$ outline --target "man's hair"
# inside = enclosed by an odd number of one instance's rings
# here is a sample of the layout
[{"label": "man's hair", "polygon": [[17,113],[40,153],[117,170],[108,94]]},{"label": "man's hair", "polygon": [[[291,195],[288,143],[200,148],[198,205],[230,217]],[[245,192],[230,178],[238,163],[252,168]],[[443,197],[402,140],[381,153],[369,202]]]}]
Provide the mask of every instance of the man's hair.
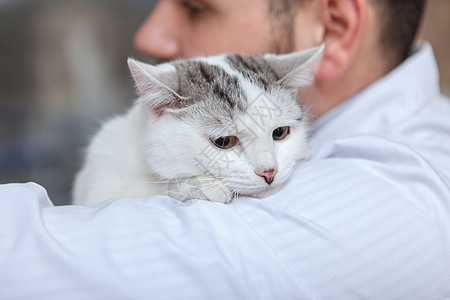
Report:
[{"label": "man's hair", "polygon": [[[369,0],[378,13],[380,23],[379,40],[382,51],[397,63],[400,62],[407,56],[417,32],[424,10],[426,0]],[[275,28],[282,31],[283,37],[279,37],[276,41],[280,44],[274,46],[276,52],[288,52],[294,50],[293,40],[296,13],[301,6],[310,0],[269,0],[269,13]]]},{"label": "man's hair", "polygon": [[406,58],[410,50],[412,44],[416,36],[425,7],[426,0],[370,0],[378,13],[381,26],[379,34],[379,39],[382,51],[386,54],[390,56],[399,63]]},{"label": "man's hair", "polygon": [[298,8],[302,6],[306,2],[308,2],[312,0],[268,0],[268,4],[269,16],[271,17],[272,29],[273,30],[272,34],[274,38],[272,45],[272,51],[275,53],[286,53],[293,52],[295,49],[294,41],[295,19]]}]

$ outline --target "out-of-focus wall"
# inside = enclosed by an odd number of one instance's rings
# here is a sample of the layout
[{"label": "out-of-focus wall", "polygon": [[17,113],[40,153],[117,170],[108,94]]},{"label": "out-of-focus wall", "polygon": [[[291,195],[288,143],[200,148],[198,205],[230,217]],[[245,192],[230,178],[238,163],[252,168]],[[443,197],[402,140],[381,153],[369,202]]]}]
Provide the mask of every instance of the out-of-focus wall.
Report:
[{"label": "out-of-focus wall", "polygon": [[441,88],[442,92],[449,96],[450,96],[450,0],[428,0],[427,8],[423,24],[422,25],[422,29],[419,35],[419,38],[427,40],[432,44],[440,70]]},{"label": "out-of-focus wall", "polygon": [[[157,0],[0,0],[0,183],[34,181],[44,186],[55,204],[68,204],[74,176],[82,161],[82,150],[102,121],[125,110],[136,97],[126,63],[127,56],[141,58],[132,48],[133,34],[148,14]],[[450,96],[450,0],[429,0],[428,6],[421,37],[430,40],[436,53],[441,73],[441,87]]]},{"label": "out-of-focus wall", "polygon": [[102,121],[124,110],[131,105],[136,96],[126,61],[128,56],[140,57],[133,49],[133,35],[142,21],[147,17],[156,1],[149,0],[10,0],[0,0],[0,183],[34,181],[46,187],[55,204],[70,204],[70,194],[75,173],[81,165],[82,151]]}]

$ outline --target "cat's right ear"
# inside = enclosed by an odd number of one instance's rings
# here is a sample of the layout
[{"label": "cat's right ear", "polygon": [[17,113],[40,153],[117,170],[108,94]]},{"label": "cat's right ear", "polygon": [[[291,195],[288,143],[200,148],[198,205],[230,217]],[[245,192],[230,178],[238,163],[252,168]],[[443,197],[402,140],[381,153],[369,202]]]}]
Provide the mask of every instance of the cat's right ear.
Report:
[{"label": "cat's right ear", "polygon": [[180,96],[176,91],[178,90],[178,80],[176,68],[171,64],[167,63],[155,66],[143,63],[130,58],[128,60],[128,65],[136,85],[141,97],[141,101],[145,103],[148,108],[152,110],[155,114],[160,115],[162,114],[164,109],[171,106]]},{"label": "cat's right ear", "polygon": [[314,80],[314,75],[321,62],[325,47],[325,43],[317,47],[287,54],[281,54],[277,55],[271,54],[266,54],[264,58],[268,64],[269,64],[280,79],[279,83],[283,84],[288,87],[294,88],[298,88],[312,84]]}]

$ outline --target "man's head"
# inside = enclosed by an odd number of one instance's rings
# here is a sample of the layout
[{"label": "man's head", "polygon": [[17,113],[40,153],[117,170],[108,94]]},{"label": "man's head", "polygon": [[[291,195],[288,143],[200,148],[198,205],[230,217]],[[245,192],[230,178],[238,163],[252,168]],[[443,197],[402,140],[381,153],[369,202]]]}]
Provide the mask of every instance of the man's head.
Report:
[{"label": "man's head", "polygon": [[[392,60],[393,65],[399,63],[407,56],[418,30],[419,26],[424,10],[426,0],[370,0],[370,4],[374,6],[379,22],[378,40],[383,53]],[[304,4],[314,0],[267,0],[269,3],[269,13],[271,20],[272,30],[277,33],[274,48],[276,53],[286,53],[295,51],[294,42],[295,39],[294,32],[296,13]]]},{"label": "man's head", "polygon": [[320,45],[325,42],[326,47],[322,62],[316,74],[316,82],[314,86],[314,100],[304,100],[304,104],[309,105],[313,114],[320,116],[333,107],[385,74],[405,58],[417,30],[425,0],[224,0],[161,0],[137,33],[135,39],[136,48],[146,54],[165,59],[171,59],[209,55],[227,52],[256,55],[267,53],[286,53]]},{"label": "man's head", "polygon": [[295,46],[295,30],[297,14],[304,4],[312,0],[266,0],[268,3],[268,11],[271,27],[271,32],[273,39],[271,42],[271,47],[274,53],[288,53],[296,51]]},{"label": "man's head", "polygon": [[424,10],[426,0],[369,0],[373,4],[380,20],[379,37],[380,45],[387,56],[390,56],[394,64],[401,62],[407,56],[417,32]]}]

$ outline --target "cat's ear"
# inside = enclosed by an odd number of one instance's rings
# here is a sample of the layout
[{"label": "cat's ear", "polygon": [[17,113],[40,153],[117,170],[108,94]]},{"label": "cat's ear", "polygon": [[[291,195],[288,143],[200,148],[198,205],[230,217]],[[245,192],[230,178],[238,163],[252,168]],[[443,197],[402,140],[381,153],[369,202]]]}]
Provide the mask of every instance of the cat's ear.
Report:
[{"label": "cat's ear", "polygon": [[155,66],[136,61],[136,60],[129,58],[128,61],[128,65],[141,97],[141,101],[144,101],[147,106],[157,115],[161,115],[163,111],[166,107],[169,107],[181,96],[177,94],[178,86],[179,83],[176,68],[171,64],[167,63]]},{"label": "cat's ear", "polygon": [[269,64],[280,79],[278,82],[288,87],[297,88],[312,84],[314,80],[314,73],[319,66],[325,47],[324,43],[317,47],[297,52],[279,55],[267,54],[263,57]]}]

